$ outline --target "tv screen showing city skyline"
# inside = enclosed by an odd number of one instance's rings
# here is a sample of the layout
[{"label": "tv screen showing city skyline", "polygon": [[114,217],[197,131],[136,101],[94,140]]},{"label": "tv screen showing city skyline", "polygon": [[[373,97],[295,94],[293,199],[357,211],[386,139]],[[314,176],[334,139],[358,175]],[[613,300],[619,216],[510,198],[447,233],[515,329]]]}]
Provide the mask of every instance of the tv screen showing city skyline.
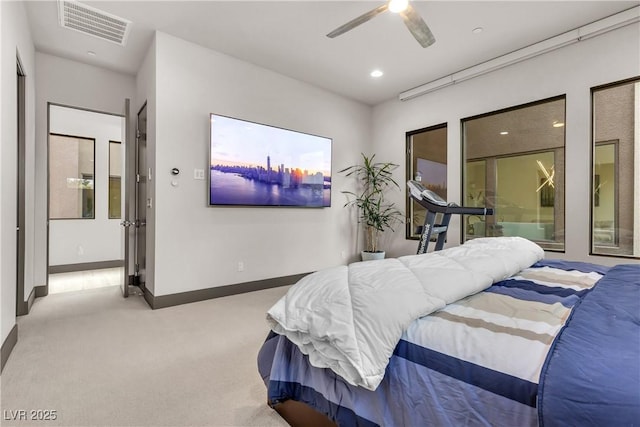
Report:
[{"label": "tv screen showing city skyline", "polygon": [[317,207],[329,207],[331,203],[331,150],[332,140],[328,138],[215,114],[211,114],[209,201],[210,205]]}]

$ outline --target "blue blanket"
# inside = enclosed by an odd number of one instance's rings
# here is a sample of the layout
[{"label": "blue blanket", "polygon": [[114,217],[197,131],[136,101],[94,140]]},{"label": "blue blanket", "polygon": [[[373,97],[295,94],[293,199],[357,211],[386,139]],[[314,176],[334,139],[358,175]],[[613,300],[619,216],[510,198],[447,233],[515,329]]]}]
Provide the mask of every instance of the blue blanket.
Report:
[{"label": "blue blanket", "polygon": [[546,427],[565,425],[586,426],[640,426],[640,265],[620,265],[612,268],[593,290],[580,301],[552,347],[542,371],[539,387],[539,423]]},{"label": "blue blanket", "polygon": [[306,403],[343,426],[412,426],[427,425],[450,426],[472,425],[533,427],[537,425],[605,426],[640,425],[640,266],[603,267],[585,263],[545,260],[514,277],[497,283],[485,291],[450,305],[441,311],[417,320],[406,332],[389,362],[384,380],[375,392],[351,386],[330,370],[311,366],[307,358],[286,337],[271,333],[260,351],[258,365],[268,390],[268,399],[271,405],[290,399]]}]

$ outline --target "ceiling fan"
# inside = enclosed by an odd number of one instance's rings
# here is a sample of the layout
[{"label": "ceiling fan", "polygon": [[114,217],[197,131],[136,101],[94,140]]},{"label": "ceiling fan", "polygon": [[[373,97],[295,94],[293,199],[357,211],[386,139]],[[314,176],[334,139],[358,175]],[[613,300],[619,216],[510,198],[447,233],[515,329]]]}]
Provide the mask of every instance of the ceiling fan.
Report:
[{"label": "ceiling fan", "polygon": [[329,33],[326,37],[333,38],[342,34],[370,20],[376,16],[388,10],[392,12],[397,13],[401,16],[405,24],[414,37],[420,44],[424,48],[425,48],[435,43],[435,38],[429,28],[421,17],[410,4],[408,0],[390,0],[385,4],[380,6],[352,20]]}]

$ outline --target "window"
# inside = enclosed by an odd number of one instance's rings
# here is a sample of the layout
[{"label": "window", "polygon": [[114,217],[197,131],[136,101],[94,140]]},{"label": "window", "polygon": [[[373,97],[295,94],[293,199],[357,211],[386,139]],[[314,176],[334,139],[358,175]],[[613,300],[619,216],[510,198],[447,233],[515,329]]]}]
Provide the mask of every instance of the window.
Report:
[{"label": "window", "polygon": [[482,217],[472,215],[464,217],[463,228],[464,240],[489,236],[520,236],[535,241],[547,250],[564,250],[564,195],[565,97],[561,96],[463,120],[463,190],[465,206],[494,208],[494,215]]},{"label": "window", "polygon": [[[446,200],[447,196],[447,124],[443,124],[406,133],[407,151],[407,180],[414,180],[419,181],[427,188],[433,191]],[[416,202],[407,194],[407,204],[406,239],[419,239],[421,234],[426,215],[426,209]]]},{"label": "window", "polygon": [[122,162],[121,143],[117,141],[109,141],[109,207],[108,205],[110,219],[121,219],[121,186]]},{"label": "window", "polygon": [[593,152],[591,202],[591,254],[631,257],[640,257],[640,202],[638,188],[640,181],[640,171],[638,165],[640,156],[640,78],[592,89],[593,127]]},{"label": "window", "polygon": [[95,140],[86,138],[54,134],[50,134],[49,161],[49,206],[51,219],[95,219],[94,199],[95,201],[94,164]]}]

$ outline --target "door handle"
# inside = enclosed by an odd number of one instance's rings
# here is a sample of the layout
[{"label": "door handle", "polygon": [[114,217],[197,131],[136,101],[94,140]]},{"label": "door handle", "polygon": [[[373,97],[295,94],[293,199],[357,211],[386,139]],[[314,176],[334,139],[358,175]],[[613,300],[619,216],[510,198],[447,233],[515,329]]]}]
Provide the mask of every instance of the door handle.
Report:
[{"label": "door handle", "polygon": [[125,220],[120,222],[120,225],[125,227],[129,227],[133,225],[134,225],[134,223],[128,220]]}]

